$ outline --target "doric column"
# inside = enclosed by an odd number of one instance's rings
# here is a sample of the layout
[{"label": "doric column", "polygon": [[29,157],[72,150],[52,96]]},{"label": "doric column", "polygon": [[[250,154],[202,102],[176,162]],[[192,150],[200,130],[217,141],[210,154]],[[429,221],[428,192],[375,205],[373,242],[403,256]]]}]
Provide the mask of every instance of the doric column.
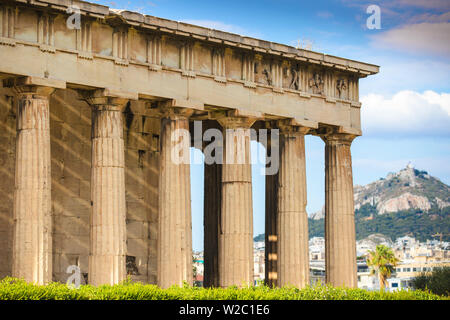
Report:
[{"label": "doric column", "polygon": [[[277,217],[279,173],[278,171],[275,175],[271,174],[266,174],[265,181],[266,190],[265,191],[265,284],[270,287],[277,286],[277,242],[278,238],[277,233]],[[269,141],[266,147],[267,153],[271,150],[272,141]],[[279,151],[278,147],[276,150]]]},{"label": "doric column", "polygon": [[[222,179],[222,164],[218,163],[207,164],[205,160],[204,169],[204,287],[219,287],[219,281],[218,245],[219,237],[219,223],[221,215],[221,195],[222,189],[221,185]],[[221,129],[219,124],[215,121],[204,121],[204,130],[213,128],[216,129]]]},{"label": "doric column", "polygon": [[165,288],[175,285],[182,286],[184,281],[191,285],[193,281],[192,258],[192,238],[190,172],[189,153],[190,144],[189,127],[189,120],[190,110],[172,109],[162,116],[160,141],[161,145],[159,204],[158,253],[157,263],[158,273],[158,286]]},{"label": "doric column", "polygon": [[215,287],[219,286],[218,242],[219,236],[219,223],[221,207],[221,186],[222,166],[219,164],[205,164],[204,167],[204,287]]},{"label": "doric column", "polygon": [[107,94],[101,90],[90,94],[86,99],[92,107],[92,143],[91,174],[91,192],[92,210],[90,222],[89,284],[96,286],[106,284],[115,285],[126,279],[126,213],[125,190],[125,171],[123,128],[123,116],[122,112],[129,100],[125,98]]},{"label": "doric column", "polygon": [[281,126],[280,139],[280,161],[278,195],[277,232],[277,272],[278,274],[277,285],[281,287],[290,285],[302,288],[309,284],[308,225],[308,219],[306,211],[307,198],[306,181],[305,144],[304,136],[309,130],[308,128],[287,126]]},{"label": "doric column", "polygon": [[253,224],[250,149],[250,126],[254,122],[244,118],[223,118],[220,122],[224,130],[224,156],[222,168],[222,195],[219,243],[219,283],[220,287],[253,285],[253,270],[254,266],[253,255]]},{"label": "doric column", "polygon": [[326,252],[325,256],[326,266],[326,282],[334,286],[357,287],[356,252],[356,246],[354,214],[354,204],[352,170],[351,152],[350,147],[355,136],[344,134],[330,134],[321,136],[326,143],[325,150],[325,248]]},{"label": "doric column", "polygon": [[15,88],[18,98],[16,153],[14,208],[13,250],[12,273],[13,277],[22,278],[27,281],[42,285],[52,281],[52,233],[51,188],[50,118],[49,113],[49,97],[55,88],[65,88],[65,83],[57,81],[28,77],[9,79],[4,82],[5,87]]}]

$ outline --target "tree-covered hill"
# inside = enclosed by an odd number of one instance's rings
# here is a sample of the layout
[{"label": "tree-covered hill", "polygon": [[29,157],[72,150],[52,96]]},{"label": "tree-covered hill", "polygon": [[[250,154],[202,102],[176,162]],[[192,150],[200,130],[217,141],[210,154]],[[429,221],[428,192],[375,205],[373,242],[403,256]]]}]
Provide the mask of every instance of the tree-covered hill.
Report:
[{"label": "tree-covered hill", "polygon": [[[376,214],[376,208],[368,204],[366,204],[355,211],[356,240],[360,240],[366,238],[371,234],[380,233],[394,240],[400,237],[408,235],[413,237],[420,241],[424,241],[434,239],[439,239],[439,237],[432,238],[435,234],[443,233],[442,241],[450,241],[450,237],[449,233],[450,227],[450,207],[440,209],[435,207],[426,212],[417,209],[413,209],[380,215]],[[308,219],[309,238],[318,237],[324,237],[325,231],[325,219],[318,220]],[[264,241],[264,233],[255,237],[254,241]]]},{"label": "tree-covered hill", "polygon": [[[443,233],[442,241],[450,241],[450,237],[449,233],[450,227],[450,206],[442,209],[434,207],[426,212],[419,209],[413,209],[380,215],[378,215],[376,207],[366,204],[359,209],[355,210],[355,218],[356,236],[357,240],[367,238],[370,234],[380,233],[394,240],[399,237],[408,235],[414,237],[420,241],[432,240],[434,235]],[[315,220],[313,219],[308,219],[309,238],[316,237],[324,237],[324,219]],[[264,241],[264,233],[254,237],[254,241]],[[433,239],[439,239],[438,236]]]},{"label": "tree-covered hill", "polygon": [[[427,211],[423,211],[419,209],[413,209],[378,215],[376,207],[369,204],[365,204],[359,209],[355,210],[355,216],[356,236],[357,240],[363,239],[372,234],[376,233],[380,233],[393,239],[407,235],[413,236],[420,241],[425,241],[429,239],[433,239],[433,235],[439,233],[443,233],[443,241],[450,241],[450,236],[448,235],[450,228],[450,207],[443,208],[433,207]],[[324,237],[324,219],[317,220],[309,219],[309,237],[319,236]]]},{"label": "tree-covered hill", "polygon": [[[416,169],[410,164],[403,169],[395,173],[389,173],[386,177],[363,186],[354,186],[356,236],[358,240],[363,239],[372,234],[379,233],[391,238],[391,240],[407,235],[413,236],[420,241],[432,240],[434,235],[442,233],[444,241],[450,241],[450,187],[437,178],[430,175],[427,171]],[[324,225],[325,207],[309,216],[309,237],[324,236]],[[256,241],[264,241],[264,234],[255,237]]]},{"label": "tree-covered hill", "polygon": [[255,237],[254,236],[254,241],[257,242],[264,242],[265,240],[265,235],[264,233],[259,235]]}]

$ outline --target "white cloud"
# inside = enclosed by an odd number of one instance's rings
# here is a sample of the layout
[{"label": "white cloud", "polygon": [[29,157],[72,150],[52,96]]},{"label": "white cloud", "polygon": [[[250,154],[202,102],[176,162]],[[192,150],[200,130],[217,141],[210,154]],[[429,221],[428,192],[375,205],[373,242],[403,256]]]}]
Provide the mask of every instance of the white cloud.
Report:
[{"label": "white cloud", "polygon": [[446,57],[450,56],[450,22],[434,23],[427,23],[410,24],[383,32],[372,37],[372,45],[380,47],[404,51],[415,54],[431,54],[440,55]]},{"label": "white cloud", "polygon": [[426,12],[421,14],[415,15],[408,19],[409,24],[410,23],[421,23],[425,22],[436,23],[449,22],[450,20],[450,12],[441,13],[439,14],[435,14]]},{"label": "white cloud", "polygon": [[406,7],[410,6],[415,7],[431,9],[445,10],[449,10],[450,8],[450,3],[446,0],[402,0],[392,1],[390,0],[386,3],[389,3],[393,6],[402,7]]},{"label": "white cloud", "polygon": [[411,91],[401,91],[389,98],[378,94],[370,94],[361,98],[362,105],[362,128],[365,135],[370,136],[401,137],[420,136],[450,136],[450,93],[437,93],[433,91],[426,91],[422,93]]},{"label": "white cloud", "polygon": [[[413,9],[415,8],[441,11],[450,10],[450,4],[448,0],[394,0],[396,1],[388,0],[377,0],[375,4],[381,7],[383,11],[387,11],[390,12],[394,10],[402,11],[406,11],[408,9]],[[348,0],[347,0],[341,0],[342,3],[349,6],[354,6],[364,8],[375,1]]]}]

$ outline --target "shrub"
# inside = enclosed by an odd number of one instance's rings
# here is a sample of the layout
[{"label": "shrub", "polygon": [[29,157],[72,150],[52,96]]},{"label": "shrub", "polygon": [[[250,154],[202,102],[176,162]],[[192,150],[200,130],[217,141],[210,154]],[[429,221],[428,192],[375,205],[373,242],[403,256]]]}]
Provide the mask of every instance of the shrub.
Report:
[{"label": "shrub", "polygon": [[44,286],[29,284],[22,280],[8,277],[0,281],[0,300],[436,300],[444,298],[425,291],[406,291],[392,292],[368,291],[361,289],[335,288],[330,286],[317,285],[299,290],[293,287],[271,288],[266,286],[242,288],[232,287],[224,289],[220,288],[172,287],[168,289],[161,289],[154,285],[146,285],[139,283],[129,283],[112,286],[107,285],[96,287],[84,285],[77,289],[71,289],[66,284],[54,283]]},{"label": "shrub", "polygon": [[428,290],[433,293],[439,295],[443,295],[450,296],[450,267],[443,267],[441,268],[435,268],[432,272],[426,273],[422,272],[420,275],[413,279],[412,284],[415,289],[424,290]]}]

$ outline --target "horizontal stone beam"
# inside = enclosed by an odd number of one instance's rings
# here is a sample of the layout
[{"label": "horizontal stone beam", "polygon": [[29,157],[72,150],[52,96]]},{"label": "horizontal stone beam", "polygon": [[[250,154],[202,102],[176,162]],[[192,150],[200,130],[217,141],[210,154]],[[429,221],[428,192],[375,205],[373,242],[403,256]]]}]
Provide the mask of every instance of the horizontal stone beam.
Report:
[{"label": "horizontal stone beam", "polygon": [[142,14],[125,10],[112,9],[106,6],[88,2],[75,0],[35,0],[31,2],[24,0],[14,0],[19,4],[27,4],[38,8],[47,7],[60,11],[64,11],[75,6],[80,8],[80,14],[87,15],[97,18],[109,18],[120,17],[124,24],[131,26],[152,30],[158,30],[169,33],[181,35],[201,40],[224,44],[231,46],[263,53],[293,58],[298,60],[326,66],[335,66],[348,71],[356,73],[361,77],[378,73],[379,71],[379,66],[371,64],[338,57],[303,49],[299,49],[286,45],[244,36],[185,23]]},{"label": "horizontal stone beam", "polygon": [[18,77],[7,78],[3,82],[3,86],[6,87],[32,86],[37,86],[48,87],[58,89],[66,89],[66,82],[61,80],[45,78],[41,78],[33,76],[22,76]]},{"label": "horizontal stone beam", "polygon": [[[359,78],[378,72],[377,66],[233,34],[128,11],[116,10],[82,1],[54,0],[17,1],[0,3],[0,9],[4,16],[2,28],[6,30],[0,38],[0,77],[25,77],[30,84],[98,92],[105,96],[131,100],[146,99],[160,102],[169,100],[170,106],[195,110],[194,115],[198,118],[207,119],[212,112],[221,111],[232,112],[234,116],[265,120],[295,119],[296,125],[316,129],[320,126],[342,127],[343,132],[357,135],[361,133],[359,91]],[[70,15],[64,10],[73,5],[79,6],[82,16],[80,29],[66,28],[66,18]]]}]

